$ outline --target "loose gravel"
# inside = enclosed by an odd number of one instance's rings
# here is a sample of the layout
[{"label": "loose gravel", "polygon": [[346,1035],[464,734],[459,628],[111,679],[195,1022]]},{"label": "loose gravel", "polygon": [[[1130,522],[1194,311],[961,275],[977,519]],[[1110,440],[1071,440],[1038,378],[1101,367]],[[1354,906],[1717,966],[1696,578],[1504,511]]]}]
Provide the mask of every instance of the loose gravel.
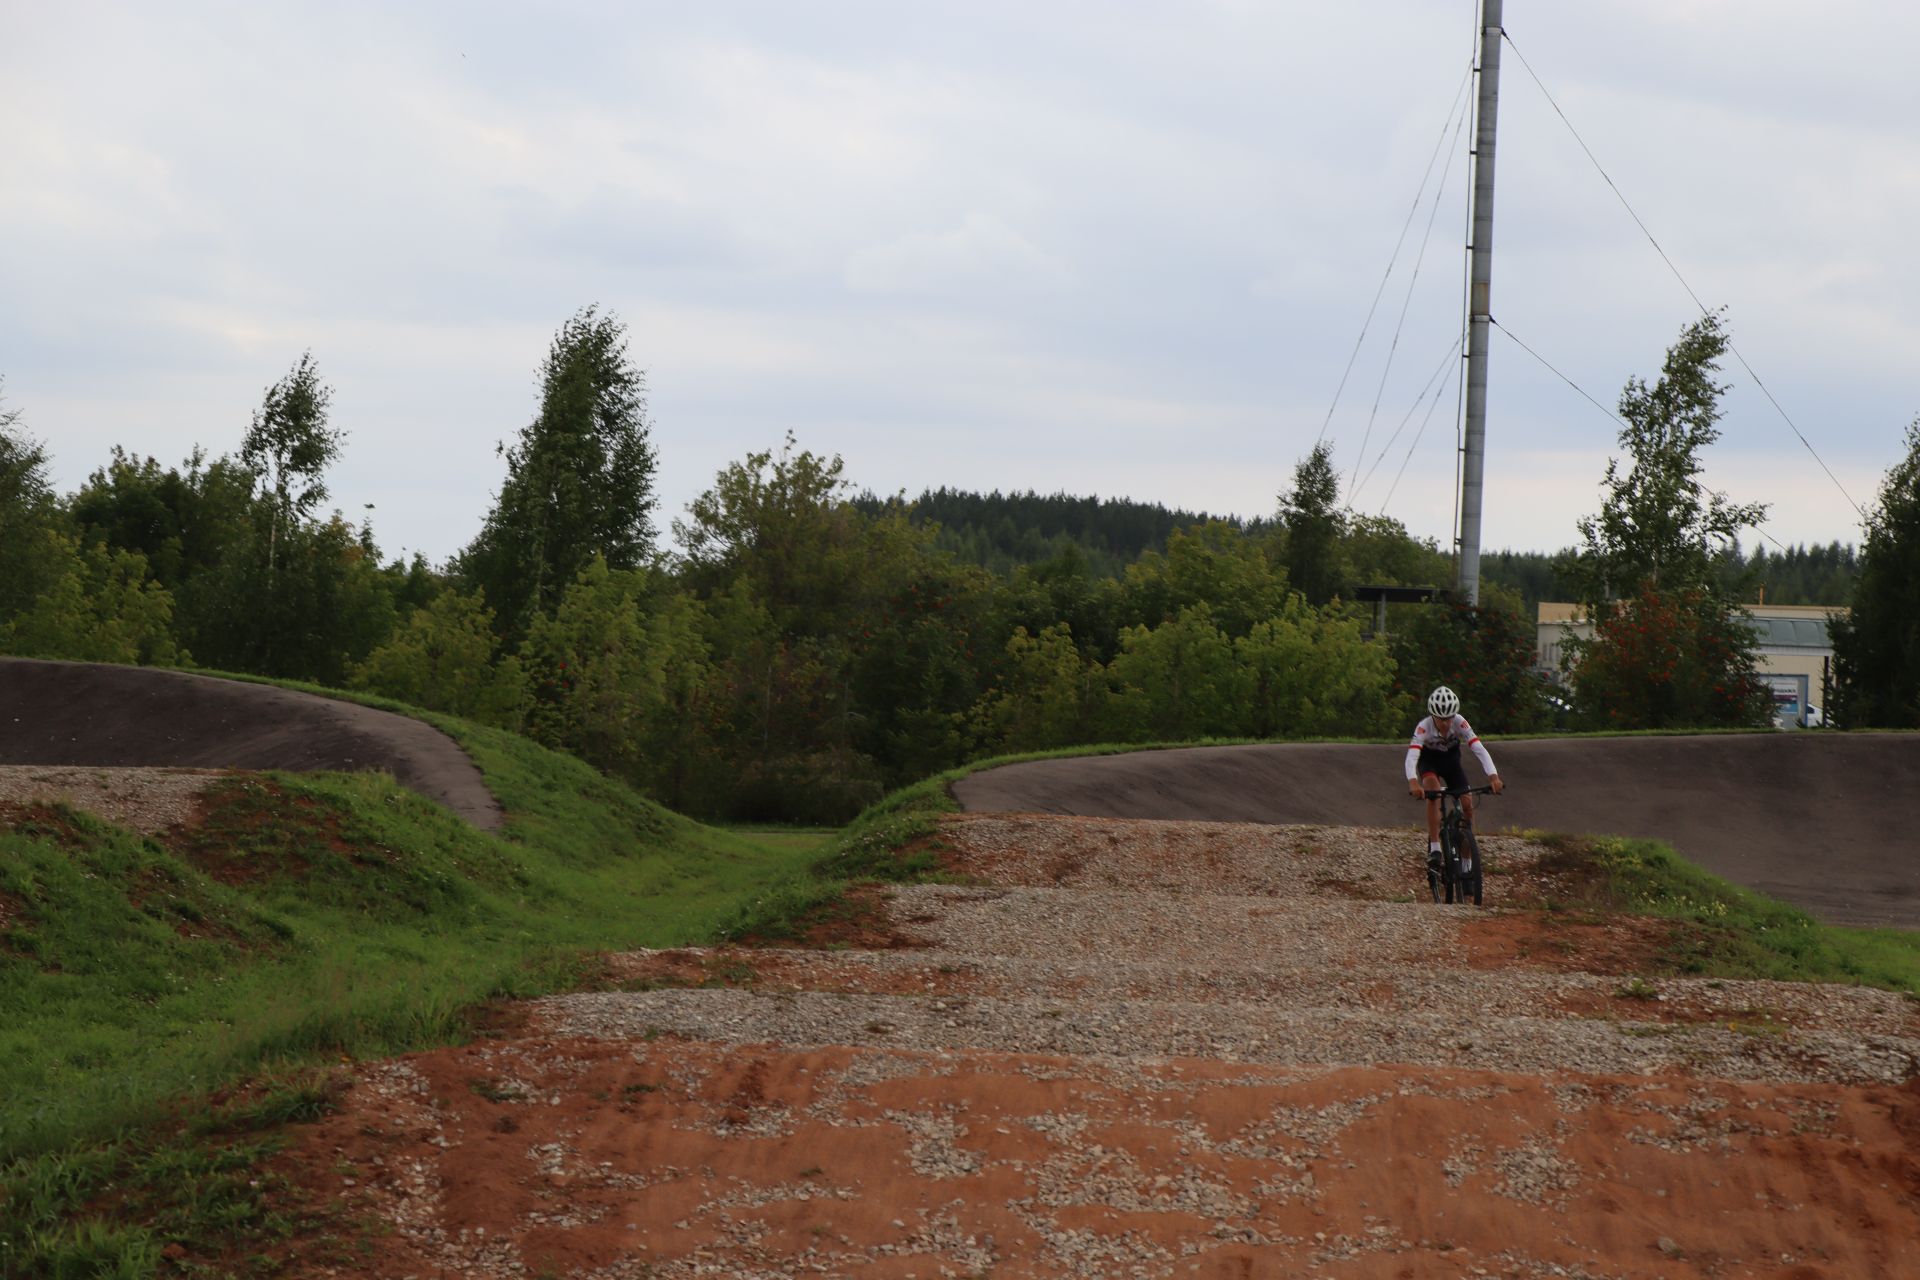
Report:
[{"label": "loose gravel", "polygon": [[169,768],[14,765],[0,767],[0,807],[55,803],[65,804],[144,834],[154,834],[193,818],[197,796],[213,781],[225,771]]},{"label": "loose gravel", "polygon": [[[1899,1083],[1920,1072],[1920,1009],[1900,995],[1879,990],[1773,982],[1660,979],[1527,968],[1469,969],[1462,958],[1462,931],[1484,915],[1473,909],[1385,899],[1418,888],[1419,851],[1406,832],[976,815],[948,822],[944,835],[962,869],[995,884],[903,886],[885,904],[892,927],[918,949],[832,956],[840,974],[823,991],[799,988],[794,970],[777,989],[683,989],[577,993],[540,1002],[542,1023],[557,1035],[619,1038],[666,1032],[729,1043],[837,1044],[1122,1057],[1194,1056],[1230,1061],[1327,1066],[1416,1065],[1600,1073],[1676,1071],[1729,1080]],[[1534,872],[1545,850],[1519,837],[1484,840],[1495,892]],[[854,964],[869,970],[871,986],[848,978]],[[914,993],[911,974],[922,974],[930,994]],[[1604,1007],[1603,1017],[1567,1011]]]}]

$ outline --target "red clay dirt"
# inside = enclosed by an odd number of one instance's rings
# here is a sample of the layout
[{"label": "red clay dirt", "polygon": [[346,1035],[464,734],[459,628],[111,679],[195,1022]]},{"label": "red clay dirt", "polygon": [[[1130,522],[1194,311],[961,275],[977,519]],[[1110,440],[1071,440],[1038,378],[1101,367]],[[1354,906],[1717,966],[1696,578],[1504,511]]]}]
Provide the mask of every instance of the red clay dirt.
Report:
[{"label": "red clay dirt", "polygon": [[340,1197],[351,1215],[423,1228],[376,1235],[348,1274],[390,1276],[549,1275],[1132,1276],[1343,1276],[1873,1277],[1903,1274],[1920,1187],[1920,1091],[1907,1087],[1764,1086],[1722,1081],[1598,1076],[1555,1080],[1496,1072],[1362,1068],[1318,1072],[1187,1060],[1121,1065],[1069,1058],[713,1045],[663,1038],[643,1043],[536,1039],[427,1054],[364,1069],[341,1110],[312,1130],[286,1164],[299,1181]]}]

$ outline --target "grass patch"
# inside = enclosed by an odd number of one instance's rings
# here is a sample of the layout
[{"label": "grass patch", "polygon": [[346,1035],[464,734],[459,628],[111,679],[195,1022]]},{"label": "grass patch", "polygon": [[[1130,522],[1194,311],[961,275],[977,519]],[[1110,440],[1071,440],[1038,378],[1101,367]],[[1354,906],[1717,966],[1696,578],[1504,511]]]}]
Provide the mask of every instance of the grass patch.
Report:
[{"label": "grass patch", "polygon": [[1548,904],[1574,913],[1581,910],[1622,911],[1669,920],[1674,926],[1663,959],[1669,972],[1676,974],[1866,985],[1920,995],[1920,933],[1889,929],[1863,929],[1822,924],[1804,911],[1733,884],[1690,863],[1662,841],[1616,837],[1578,837],[1528,831],[1525,836],[1549,848],[1542,865],[1576,901]]},{"label": "grass patch", "polygon": [[808,866],[782,877],[736,912],[721,928],[728,939],[755,938],[781,940],[796,938],[819,926],[845,923],[842,917],[862,909],[847,898],[849,890],[862,884],[922,882],[947,878],[940,865],[939,819],[960,809],[950,793],[951,784],[979,769],[1013,761],[1000,759],[952,769],[895,792],[868,808],[835,838],[815,848]]},{"label": "grass patch", "polygon": [[341,1247],[328,1230],[336,1225],[327,1208],[301,1204],[291,1185],[268,1167],[286,1124],[317,1119],[331,1109],[338,1082],[323,1074],[308,1071],[223,1099],[189,1120],[176,1118],[104,1141],[0,1163],[0,1276],[148,1278],[156,1274],[265,1275],[280,1271],[291,1241],[303,1237],[309,1261]]}]

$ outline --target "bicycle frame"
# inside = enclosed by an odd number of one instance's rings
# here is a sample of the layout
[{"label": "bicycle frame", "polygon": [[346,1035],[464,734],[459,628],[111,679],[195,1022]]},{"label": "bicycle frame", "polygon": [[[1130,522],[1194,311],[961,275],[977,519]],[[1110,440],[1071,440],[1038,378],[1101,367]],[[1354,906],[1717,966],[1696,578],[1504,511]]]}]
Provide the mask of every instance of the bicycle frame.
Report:
[{"label": "bicycle frame", "polygon": [[1463,802],[1465,796],[1494,794],[1491,786],[1462,788],[1428,789],[1423,792],[1428,801],[1441,800],[1443,807],[1440,828],[1442,856],[1437,878],[1431,868],[1429,872],[1429,890],[1436,901],[1464,903],[1470,894],[1475,905],[1481,905],[1483,898],[1483,859],[1475,855],[1470,869],[1463,870],[1461,863],[1463,836],[1470,828],[1465,816]]}]

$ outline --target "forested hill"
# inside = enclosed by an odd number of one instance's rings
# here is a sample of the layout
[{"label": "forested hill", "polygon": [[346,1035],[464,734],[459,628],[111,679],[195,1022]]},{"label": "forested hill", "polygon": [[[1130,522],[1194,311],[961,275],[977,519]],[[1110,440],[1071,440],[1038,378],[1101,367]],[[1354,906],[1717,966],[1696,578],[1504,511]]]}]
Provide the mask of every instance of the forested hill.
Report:
[{"label": "forested hill", "polygon": [[[1145,552],[1162,550],[1172,531],[1215,519],[1255,534],[1270,527],[1271,520],[1191,511],[1130,499],[1029,491],[981,493],[941,487],[906,502],[905,511],[912,524],[937,526],[936,544],[962,560],[1001,574],[1052,558],[1071,545],[1081,552],[1091,577],[1117,577]],[[1856,548],[1838,543],[1773,549],[1763,544],[1748,552],[1736,546],[1722,557],[1721,570],[1729,585],[1753,573],[1742,599],[1786,605],[1847,605],[1858,568]],[[1573,588],[1562,581],[1554,563],[1568,552],[1489,550],[1482,555],[1482,579],[1513,592],[1523,603],[1528,617],[1539,601],[1573,599]],[[876,515],[899,503],[865,491],[854,502],[867,515]]]},{"label": "forested hill", "polygon": [[[1745,604],[1849,606],[1859,568],[1857,548],[1836,541],[1825,545],[1795,545],[1779,549],[1760,544],[1749,553],[1736,545],[1721,555],[1715,567],[1721,579]],[[1484,552],[1481,565],[1483,580],[1513,591],[1530,608],[1542,600],[1572,600],[1574,589],[1563,581],[1555,564],[1572,550],[1557,553],[1497,551]]]},{"label": "forested hill", "polygon": [[[1144,552],[1162,550],[1173,531],[1215,519],[1243,529],[1263,528],[1267,520],[1178,509],[1131,499],[1035,492],[983,493],[944,488],[924,492],[904,506],[912,524],[939,526],[935,545],[953,552],[959,559],[1004,574],[1016,567],[1048,560],[1070,545],[1080,549],[1093,576],[1116,577]],[[866,492],[854,504],[869,515],[876,515],[898,502]]]}]

